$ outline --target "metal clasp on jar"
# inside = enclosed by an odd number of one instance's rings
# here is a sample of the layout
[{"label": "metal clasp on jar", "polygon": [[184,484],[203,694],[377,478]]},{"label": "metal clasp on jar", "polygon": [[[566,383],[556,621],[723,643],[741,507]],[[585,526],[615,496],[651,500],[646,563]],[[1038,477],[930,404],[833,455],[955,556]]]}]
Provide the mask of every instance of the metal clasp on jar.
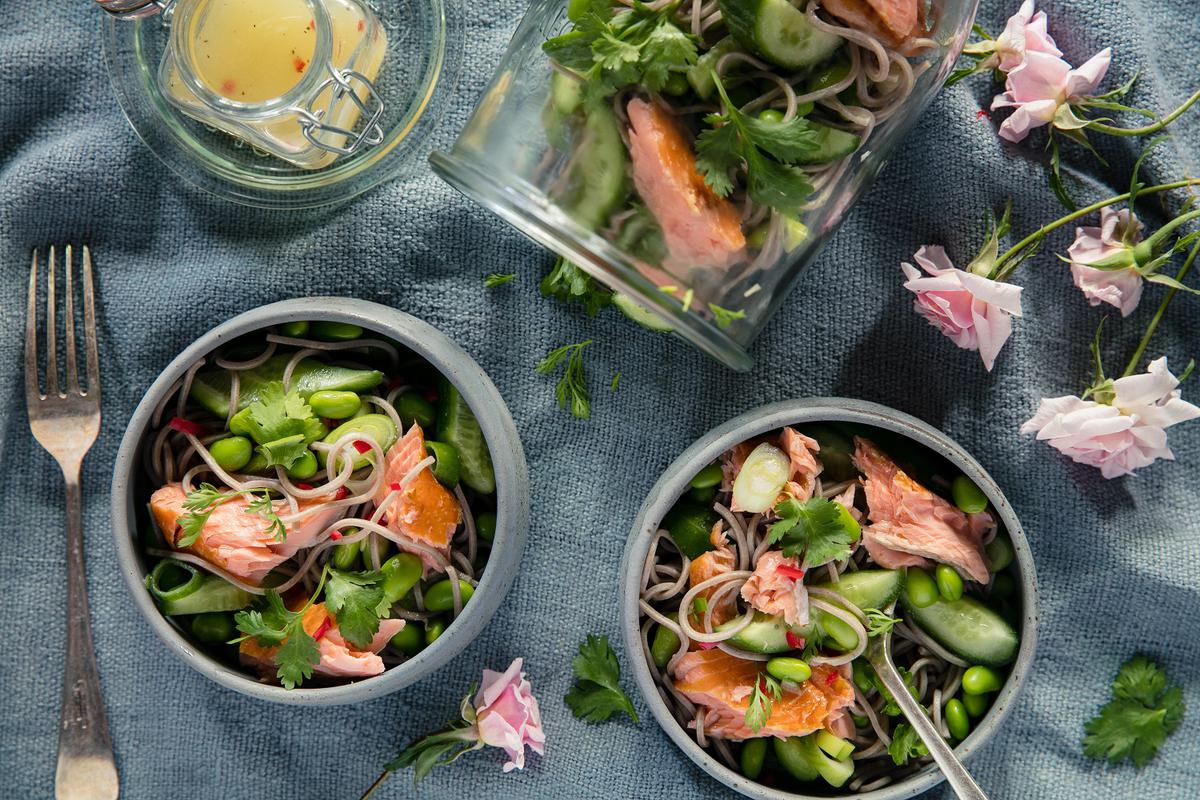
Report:
[{"label": "metal clasp on jar", "polygon": [[164,12],[175,0],[94,0],[102,9],[114,16],[126,19],[135,19],[148,17]]},{"label": "metal clasp on jar", "polygon": [[[385,135],[379,122],[384,111],[384,103],[370,80],[363,74],[354,70],[340,70],[331,64],[327,64],[331,76],[321,83],[306,106],[293,109],[299,118],[302,133],[309,142],[320,149],[342,155],[351,155],[364,147],[372,147],[381,143]],[[356,133],[352,130],[323,122],[333,115],[338,105],[346,99],[355,104],[360,111],[361,131]],[[338,145],[322,140],[321,136],[330,137],[343,137],[346,144]],[[321,108],[317,107],[318,102],[329,89],[329,101]],[[365,90],[365,98],[359,95],[359,90]]]}]

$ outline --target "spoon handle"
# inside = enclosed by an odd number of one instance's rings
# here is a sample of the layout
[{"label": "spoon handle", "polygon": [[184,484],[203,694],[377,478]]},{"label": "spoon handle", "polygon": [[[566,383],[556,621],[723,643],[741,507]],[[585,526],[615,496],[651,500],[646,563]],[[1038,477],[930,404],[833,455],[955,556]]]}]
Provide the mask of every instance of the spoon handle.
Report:
[{"label": "spoon handle", "polygon": [[920,704],[912,698],[905,683],[890,661],[883,658],[870,658],[872,666],[896,701],[906,718],[929,749],[930,753],[953,789],[961,800],[988,800],[987,796],[974,780],[950,747],[938,732]]}]

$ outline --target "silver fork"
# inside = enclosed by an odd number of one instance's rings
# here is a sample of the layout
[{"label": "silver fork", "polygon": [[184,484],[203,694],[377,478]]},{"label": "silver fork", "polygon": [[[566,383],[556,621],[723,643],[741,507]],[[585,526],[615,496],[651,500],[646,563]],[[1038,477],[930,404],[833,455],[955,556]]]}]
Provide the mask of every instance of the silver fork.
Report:
[{"label": "silver fork", "polygon": [[119,786],[93,648],[86,589],[81,512],[80,472],[83,458],[96,440],[101,423],[100,390],[91,255],[86,245],[83,249],[84,340],[86,349],[86,392],[80,385],[76,355],[72,247],[67,245],[65,271],[65,391],[60,390],[58,373],[55,276],[56,252],[50,247],[46,285],[46,352],[45,395],[40,392],[37,336],[38,252],[34,251],[29,285],[25,353],[27,411],[34,437],[58,462],[64,474],[66,507],[67,587],[66,648],[55,787],[56,800],[116,800]]}]

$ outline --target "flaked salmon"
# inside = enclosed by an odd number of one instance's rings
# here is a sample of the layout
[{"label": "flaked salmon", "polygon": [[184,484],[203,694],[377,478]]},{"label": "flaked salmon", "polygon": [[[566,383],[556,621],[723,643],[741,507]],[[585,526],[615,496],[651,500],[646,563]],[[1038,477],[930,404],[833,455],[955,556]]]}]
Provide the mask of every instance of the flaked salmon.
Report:
[{"label": "flaked salmon", "polygon": [[[270,531],[270,522],[256,513],[246,513],[250,502],[245,496],[235,497],[215,507],[195,542],[183,549],[175,545],[180,536],[179,518],[187,513],[183,507],[186,496],[180,483],[171,483],[160,488],[151,495],[150,506],[153,518],[168,544],[174,549],[190,552],[257,586],[270,571],[301,549],[313,545],[317,536],[340,516],[344,509],[333,507],[317,510],[286,526],[287,536],[279,541]],[[332,494],[322,498],[298,501],[299,510],[303,512],[326,506],[334,498]],[[291,515],[291,508],[285,500],[273,502],[274,512],[281,517]]]},{"label": "flaked salmon", "polygon": [[963,576],[987,584],[989,576],[981,535],[982,526],[971,521],[966,514],[910,477],[876,446],[866,439],[856,436],[854,462],[864,477],[863,486],[867,501],[869,525],[863,529],[863,539],[873,559],[882,566],[893,569],[908,566],[927,566],[927,559],[954,566]]},{"label": "flaked salmon", "polygon": [[[357,650],[342,637],[333,616],[328,613],[324,603],[314,603],[305,610],[301,623],[304,630],[316,639],[320,660],[313,670],[317,674],[333,677],[368,677],[382,673],[386,667],[378,654],[387,644],[389,640],[406,625],[403,619],[382,619],[379,623],[379,630],[366,650]],[[278,648],[273,646],[264,647],[251,638],[239,642],[239,656],[242,663],[255,667],[265,674],[273,674],[275,667],[274,655]]]},{"label": "flaked salmon", "polygon": [[918,29],[919,15],[918,0],[822,0],[822,5],[829,13],[851,27],[877,37],[892,47],[900,47],[915,35]]},{"label": "flaked salmon", "polygon": [[725,268],[743,257],[746,243],[738,210],[732,203],[714,193],[697,169],[694,151],[673,116],[658,105],[635,97],[627,103],[626,111],[630,122],[629,145],[634,183],[642,199],[660,225],[670,257],[682,266]]},{"label": "flaked salmon", "polygon": [[[715,549],[706,552],[690,562],[689,569],[689,586],[693,587],[708,579],[730,572],[734,569],[735,557],[733,550],[729,547],[722,529],[722,524],[719,520],[712,529],[710,540]],[[729,620],[736,614],[736,601],[733,591],[724,593],[718,602],[711,607],[712,613],[711,618],[714,626]],[[697,595],[709,599],[719,587],[711,587],[702,591]],[[693,621],[698,621],[693,614]]]},{"label": "flaked salmon", "polygon": [[791,475],[783,490],[802,502],[812,497],[817,475],[822,471],[822,466],[816,458],[820,445],[813,439],[800,433],[791,427],[784,427],[781,436],[782,448],[790,460]]},{"label": "flaked salmon", "polygon": [[[413,479],[399,490],[399,495],[385,512],[387,527],[409,538],[430,546],[445,556],[448,552],[451,539],[462,520],[461,509],[454,495],[437,480],[429,467],[420,470]],[[373,498],[377,506],[381,505],[400,483],[427,455],[422,429],[416,423],[387,452],[384,480]],[[427,569],[439,569],[440,565],[427,554],[413,548],[413,552],[420,556]]]},{"label": "flaked salmon", "polygon": [[745,725],[744,718],[754,684],[761,676],[760,663],[738,658],[719,649],[691,651],[678,660],[674,670],[675,688],[696,704],[705,707],[704,728],[708,735],[735,740],[772,736],[782,738],[807,735],[823,727],[828,719],[854,700],[853,685],[835,668],[827,665],[814,666],[810,679],[793,691],[785,691],[780,700],[774,702],[765,726],[755,733]]},{"label": "flaked salmon", "polygon": [[741,595],[744,600],[757,610],[776,616],[782,616],[787,625],[807,624],[809,620],[808,594],[803,581],[803,570],[795,557],[786,557],[779,551],[767,551],[760,556],[752,574],[742,586]]}]

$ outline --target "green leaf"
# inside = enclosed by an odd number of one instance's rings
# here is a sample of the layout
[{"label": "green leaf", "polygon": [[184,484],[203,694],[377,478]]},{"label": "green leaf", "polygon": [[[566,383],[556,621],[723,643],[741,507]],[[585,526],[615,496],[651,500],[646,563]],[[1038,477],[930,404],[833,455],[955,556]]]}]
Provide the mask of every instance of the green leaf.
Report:
[{"label": "green leaf", "polygon": [[780,544],[785,556],[794,557],[803,556],[805,565],[810,568],[845,558],[849,555],[851,546],[859,537],[860,531],[850,527],[854,520],[843,513],[840,506],[827,498],[815,497],[803,502],[789,497],[775,506],[775,512],[779,520],[768,526],[768,540],[771,545]]},{"label": "green leaf", "polygon": [[250,493],[246,494],[249,501],[245,513],[252,513],[258,515],[269,523],[267,533],[273,536],[278,541],[285,541],[287,533],[287,528],[275,511],[274,503],[268,491],[264,489],[261,495]]},{"label": "green leaf", "polygon": [[1061,155],[1057,140],[1052,131],[1047,139],[1047,147],[1050,151],[1049,168],[1048,178],[1050,187],[1061,204],[1069,211],[1077,211],[1077,206],[1066,187],[1061,172]]},{"label": "green leaf", "polygon": [[757,733],[765,726],[771,715],[774,703],[782,698],[782,688],[779,682],[771,676],[766,674],[760,674],[754,684],[748,705],[744,715],[744,723],[752,732]]},{"label": "green leaf", "polygon": [[718,327],[722,329],[728,328],[734,321],[745,318],[746,314],[744,310],[733,311],[709,302],[708,307],[711,312]]},{"label": "green leaf", "polygon": [[868,636],[872,638],[890,633],[895,624],[899,623],[902,619],[893,617],[878,608],[863,608],[862,610],[867,619],[867,628]]},{"label": "green leaf", "polygon": [[812,191],[812,186],[804,172],[797,167],[784,164],[763,156],[754,149],[746,154],[747,172],[747,191],[752,200],[759,204],[766,205],[784,214],[793,215],[798,213]]},{"label": "green leaf", "polygon": [[920,738],[914,728],[907,723],[899,723],[892,732],[892,740],[888,748],[888,752],[897,766],[905,765],[911,758],[918,758],[928,755],[928,748]]},{"label": "green leaf", "polygon": [[260,388],[257,400],[247,407],[245,423],[251,430],[251,436],[259,446],[258,451],[268,459],[268,465],[279,465],[286,469],[291,468],[304,454],[307,444],[325,436],[325,427],[297,391],[285,392],[281,381],[273,381]]},{"label": "green leaf", "polygon": [[1165,672],[1145,656],[1135,655],[1121,667],[1112,687],[1113,698],[1084,727],[1083,753],[1088,757],[1108,760],[1115,765],[1129,758],[1137,768],[1144,767],[1155,755],[1166,739],[1181,724],[1185,708],[1181,687],[1169,685]]},{"label": "green leaf", "polygon": [[590,393],[587,387],[586,378],[582,355],[584,349],[591,344],[591,340],[580,343],[564,345],[550,352],[536,368],[537,373],[545,375],[553,373],[565,360],[566,366],[556,386],[556,400],[560,408],[569,410],[572,416],[582,419],[590,419]]},{"label": "green leaf", "polygon": [[566,704],[576,717],[595,723],[604,722],[617,713],[626,713],[636,724],[638,717],[633,704],[620,685],[620,668],[618,660],[606,636],[589,635],[579,648],[579,654],[572,662],[572,667],[577,680],[565,697]]},{"label": "green leaf", "polygon": [[182,533],[174,542],[176,548],[187,548],[197,541],[212,512],[211,509],[204,512],[194,512],[180,516],[177,521]]},{"label": "green leaf", "polygon": [[697,159],[696,163],[698,171],[704,176],[706,182],[716,194],[723,197],[728,195],[735,186],[729,177],[729,172],[741,168],[743,161],[737,129],[732,125],[727,124],[720,127],[707,128],[698,135],[696,142]]},{"label": "green leaf", "polygon": [[484,288],[495,288],[511,281],[517,277],[517,273],[491,273],[484,278]]},{"label": "green leaf", "polygon": [[594,316],[612,302],[613,293],[596,282],[593,278],[572,262],[565,258],[559,257],[550,271],[540,283],[539,290],[543,297],[553,297],[567,304],[576,303],[581,304],[588,316]]},{"label": "green leaf", "polygon": [[382,575],[378,572],[353,572],[331,569],[325,589],[325,601],[327,609],[334,615],[341,635],[352,645],[360,649],[367,649],[378,631],[380,618],[388,615],[389,609],[384,600],[384,591],[382,587]]},{"label": "green leaf", "polygon": [[315,639],[300,626],[295,626],[279,649],[275,652],[276,674],[285,689],[293,689],[312,676],[314,667],[320,662],[319,650]]},{"label": "green leaf", "polygon": [[816,130],[805,117],[794,117],[790,120],[776,122],[743,115],[741,121],[751,143],[770,154],[782,162],[793,162],[811,153],[819,145]]}]

